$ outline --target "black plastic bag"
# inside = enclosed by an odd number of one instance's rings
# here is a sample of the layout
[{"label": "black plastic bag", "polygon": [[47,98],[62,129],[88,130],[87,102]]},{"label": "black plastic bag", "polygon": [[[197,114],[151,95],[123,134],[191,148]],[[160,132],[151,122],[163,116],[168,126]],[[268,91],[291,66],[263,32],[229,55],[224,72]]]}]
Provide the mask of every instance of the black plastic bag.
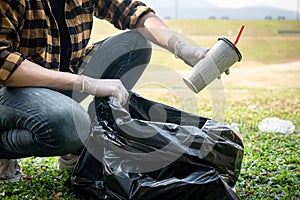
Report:
[{"label": "black plastic bag", "polygon": [[71,186],[74,192],[85,199],[171,199],[186,200],[199,199],[239,199],[232,189],[237,181],[240,172],[243,154],[243,144],[239,135],[226,124],[184,112],[166,105],[145,99],[133,93],[126,107],[122,108],[117,100],[113,98],[95,98],[94,104],[95,108],[91,115],[94,120],[92,133],[71,176]]}]

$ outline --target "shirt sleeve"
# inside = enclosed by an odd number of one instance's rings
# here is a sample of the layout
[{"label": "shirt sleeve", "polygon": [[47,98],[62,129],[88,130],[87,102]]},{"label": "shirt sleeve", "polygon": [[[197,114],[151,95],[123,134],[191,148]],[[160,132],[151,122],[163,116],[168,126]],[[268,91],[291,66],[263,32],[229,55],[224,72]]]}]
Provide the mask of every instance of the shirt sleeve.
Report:
[{"label": "shirt sleeve", "polygon": [[151,8],[147,7],[144,3],[139,1],[125,0],[98,0],[96,4],[95,15],[97,17],[101,19],[105,19],[111,23],[117,28],[122,30],[127,29],[133,29],[135,28],[138,21],[142,16],[150,12],[155,12]]},{"label": "shirt sleeve", "polygon": [[23,21],[21,16],[25,9],[23,0],[20,1],[16,0],[3,0],[0,4],[0,87],[5,85],[5,82],[26,57],[20,53],[16,51],[20,41],[18,31],[22,25]]}]

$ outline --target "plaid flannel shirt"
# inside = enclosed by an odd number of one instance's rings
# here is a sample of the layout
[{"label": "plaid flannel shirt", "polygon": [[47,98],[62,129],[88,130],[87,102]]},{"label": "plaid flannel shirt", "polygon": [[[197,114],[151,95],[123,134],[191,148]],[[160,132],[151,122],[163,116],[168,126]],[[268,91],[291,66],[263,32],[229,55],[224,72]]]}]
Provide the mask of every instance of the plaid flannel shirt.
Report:
[{"label": "plaid flannel shirt", "polygon": [[[0,7],[0,88],[24,59],[27,59],[49,69],[59,70],[60,54],[60,40],[58,27],[49,4],[49,0],[1,0]],[[143,15],[154,10],[149,8],[143,3],[139,1],[123,0],[67,0],[65,7],[65,12],[66,22],[69,31],[72,47],[72,51],[70,63],[70,70],[74,73],[78,73],[80,63],[86,52],[91,33],[93,18],[94,15],[98,18],[107,20],[119,29],[131,29],[135,28],[139,18]]]}]

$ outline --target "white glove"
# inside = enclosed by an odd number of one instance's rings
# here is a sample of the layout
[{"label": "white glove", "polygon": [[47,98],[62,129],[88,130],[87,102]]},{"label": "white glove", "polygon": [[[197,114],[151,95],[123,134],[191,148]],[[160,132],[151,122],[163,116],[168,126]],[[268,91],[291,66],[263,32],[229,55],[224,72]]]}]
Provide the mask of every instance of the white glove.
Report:
[{"label": "white glove", "polygon": [[81,92],[85,92],[91,95],[93,95],[99,97],[103,97],[112,96],[116,97],[119,101],[121,105],[122,105],[126,104],[129,95],[127,90],[119,79],[96,79],[81,75],[76,81],[75,86],[75,90],[79,90]]},{"label": "white glove", "polygon": [[187,64],[193,67],[194,66],[202,59],[203,59],[209,50],[208,48],[196,47],[191,46],[187,43],[181,40],[180,40],[178,41],[177,41],[174,48],[174,52],[175,56],[180,58]]}]

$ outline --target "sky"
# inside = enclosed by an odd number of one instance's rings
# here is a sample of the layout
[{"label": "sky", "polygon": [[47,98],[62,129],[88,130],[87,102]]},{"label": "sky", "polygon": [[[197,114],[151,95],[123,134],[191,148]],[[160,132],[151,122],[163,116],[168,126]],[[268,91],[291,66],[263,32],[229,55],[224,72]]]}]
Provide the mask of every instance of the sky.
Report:
[{"label": "sky", "polygon": [[[208,0],[211,3],[215,5],[220,7],[233,8],[238,8],[252,6],[265,5],[279,8],[291,10],[296,11],[297,9],[297,2],[299,1],[300,3],[300,0]],[[165,0],[140,0],[142,1],[149,5],[149,6],[154,5],[157,7],[163,2],[160,2]],[[196,0],[200,2],[203,0]],[[189,0],[192,1],[190,2],[195,1],[195,0]],[[176,0],[172,0],[175,2]],[[188,0],[184,1],[188,2]],[[180,0],[178,0],[178,1],[182,1]]]},{"label": "sky", "polygon": [[292,10],[297,10],[297,2],[298,0],[257,0],[208,0],[212,3],[218,6],[222,7],[237,8],[250,6],[265,5],[274,7],[287,9]]}]

